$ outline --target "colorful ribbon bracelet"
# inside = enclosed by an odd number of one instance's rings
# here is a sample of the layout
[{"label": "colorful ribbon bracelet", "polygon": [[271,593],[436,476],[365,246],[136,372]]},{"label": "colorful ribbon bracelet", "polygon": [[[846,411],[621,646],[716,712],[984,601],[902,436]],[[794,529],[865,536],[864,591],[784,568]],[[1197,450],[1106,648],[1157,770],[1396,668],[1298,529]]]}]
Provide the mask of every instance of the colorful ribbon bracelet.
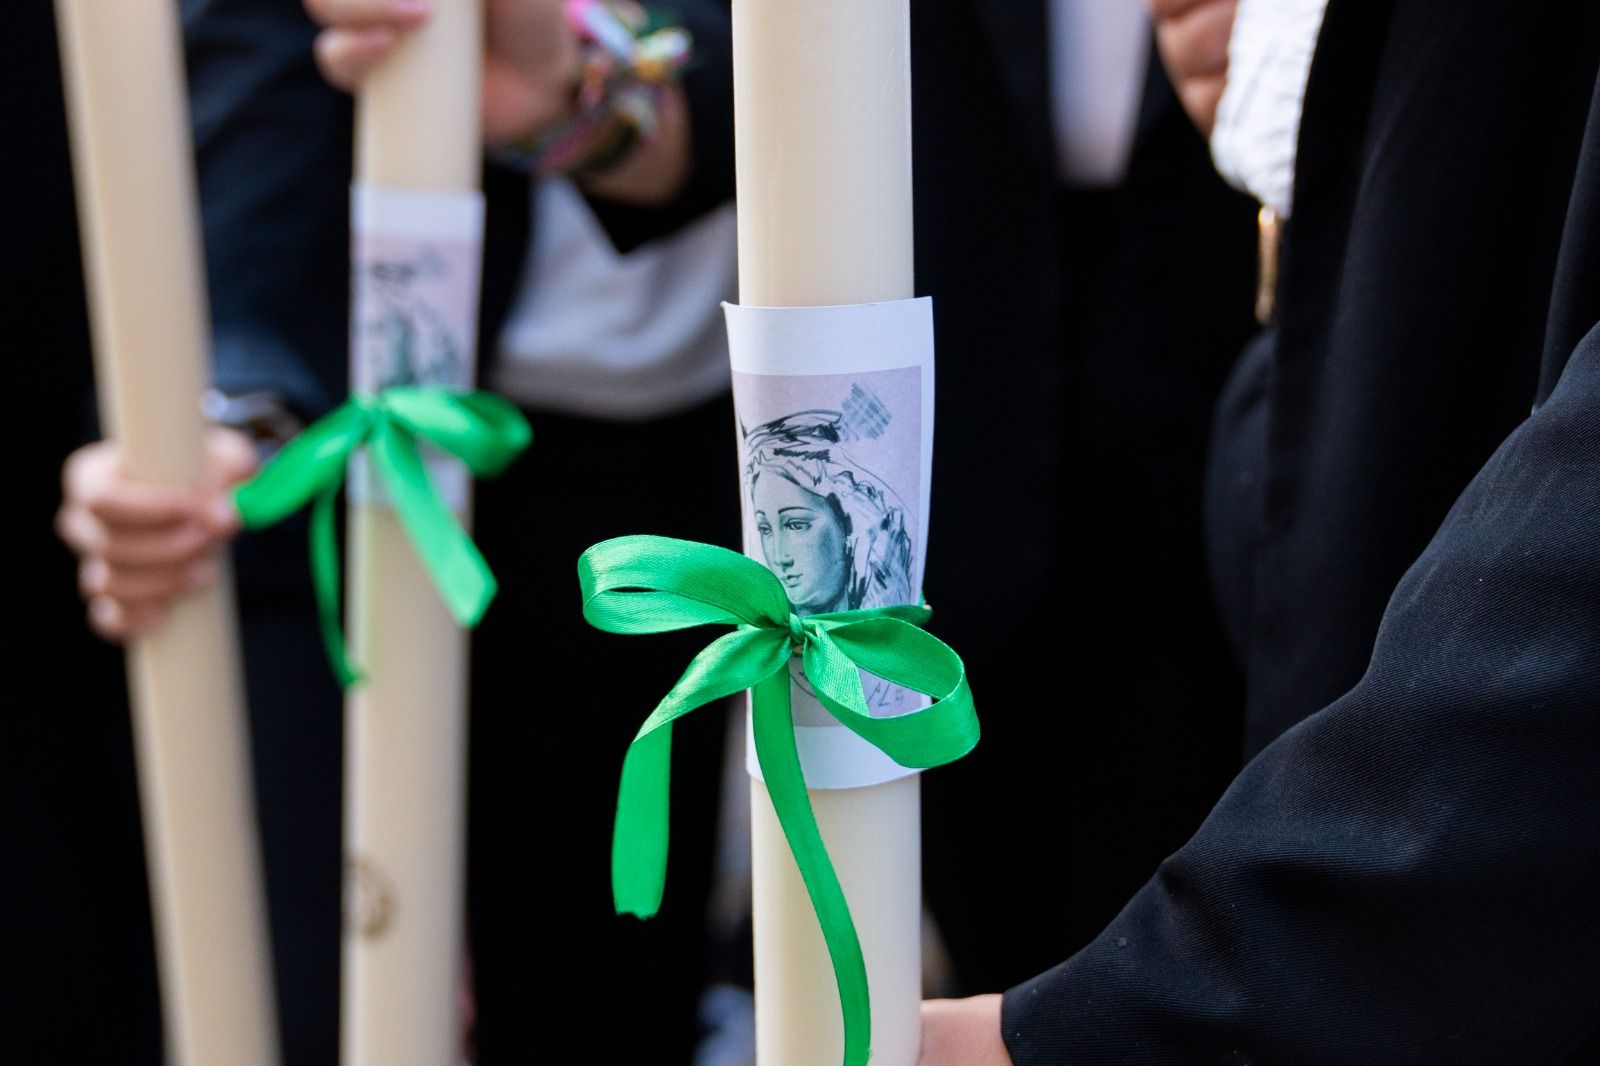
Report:
[{"label": "colorful ribbon bracelet", "polygon": [[[600,630],[621,634],[660,633],[710,624],[735,626],[702,650],[640,728],[624,760],[613,839],[612,880],[616,910],[648,919],[659,910],[666,877],[672,721],[702,706],[753,688],[752,723],[757,759],[777,815],[815,910],[834,968],[843,1013],[845,1066],[863,1066],[870,1056],[871,1018],[868,982],[859,938],[811,808],[794,735],[788,665],[796,653],[821,704],[841,723],[905,768],[928,768],[960,759],[978,742],[979,727],[963,664],[954,651],[921,628],[931,615],[927,607],[895,606],[804,616],[793,614],[779,579],[758,562],[720,547],[659,537],[633,536],[601,542],[584,553],[578,562],[584,618]],[[926,709],[883,719],[870,715],[859,671],[935,698]]]},{"label": "colorful ribbon bracelet", "polygon": [[358,448],[367,447],[374,471],[388,491],[407,534],[452,616],[463,626],[475,626],[498,590],[493,573],[432,482],[417,445],[420,439],[459,459],[475,477],[493,476],[503,470],[531,441],[531,428],[517,407],[502,398],[486,392],[457,392],[438,387],[392,387],[374,395],[355,395],[290,441],[252,479],[235,490],[234,499],[246,529],[255,529],[278,522],[311,502],[310,560],[324,643],[333,669],[344,687],[357,683],[362,677],[347,655],[340,617],[340,583],[335,516],[336,495],[346,479],[349,460]]},{"label": "colorful ribbon bracelet", "polygon": [[496,148],[493,155],[503,162],[538,176],[562,173],[577,175],[600,174],[625,160],[637,146],[652,139],[658,130],[664,94],[690,61],[692,35],[633,0],[565,0],[565,19],[579,38],[583,61],[571,116],[556,125],[521,141]]}]

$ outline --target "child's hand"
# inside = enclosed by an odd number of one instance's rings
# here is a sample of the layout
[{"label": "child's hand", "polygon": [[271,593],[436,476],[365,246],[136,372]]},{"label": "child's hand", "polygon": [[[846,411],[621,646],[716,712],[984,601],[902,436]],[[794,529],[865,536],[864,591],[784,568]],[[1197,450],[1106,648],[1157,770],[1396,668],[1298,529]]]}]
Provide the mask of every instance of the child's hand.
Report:
[{"label": "child's hand", "polygon": [[240,528],[228,491],[255,471],[256,453],[248,438],[235,430],[214,428],[208,432],[206,469],[201,485],[193,489],[151,486],[127,479],[114,443],[103,441],[79,449],[69,457],[63,468],[63,503],[56,517],[56,531],[80,558],[79,586],[87,602],[90,627],[107,639],[120,640],[150,632],[162,623],[175,597],[213,583],[219,574],[214,554]]}]

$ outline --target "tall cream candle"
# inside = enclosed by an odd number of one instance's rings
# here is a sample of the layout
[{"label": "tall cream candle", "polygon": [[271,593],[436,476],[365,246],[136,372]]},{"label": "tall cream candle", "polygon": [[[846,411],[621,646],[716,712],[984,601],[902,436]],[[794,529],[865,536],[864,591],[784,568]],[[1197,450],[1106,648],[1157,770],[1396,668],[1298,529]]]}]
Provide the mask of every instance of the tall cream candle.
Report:
[{"label": "tall cream candle", "polygon": [[[733,6],[740,300],[751,306],[817,306],[913,297],[913,276],[908,0],[818,0],[802,5],[769,0],[735,0]],[[873,1062],[879,1066],[915,1066],[920,1037],[920,786],[915,776],[867,788],[811,791],[815,814],[862,939],[872,997]],[[752,834],[757,1044],[761,1066],[829,1066],[842,1057],[842,1023],[833,972],[812,908],[762,783],[752,780]]]},{"label": "tall cream candle", "polygon": [[[201,473],[203,424],[198,401],[208,375],[209,334],[176,1],[172,0],[57,0],[57,11],[67,88],[102,416],[130,477],[156,485],[193,485]],[[225,575],[213,588],[176,602],[166,625],[128,648],[131,697],[169,1059],[176,1066],[269,1066],[278,1060],[248,748],[230,581]]]},{"label": "tall cream candle", "polygon": [[[349,541],[352,650],[368,678],[347,700],[346,779],[347,894],[343,986],[343,1062],[348,1066],[449,1066],[461,1058],[460,982],[462,973],[467,669],[467,636],[448,614],[394,512],[384,503],[362,501],[351,503]],[[480,0],[440,0],[434,14],[364,86],[357,104],[356,180],[392,190],[464,191],[478,189],[480,178],[479,104],[481,49]]]}]

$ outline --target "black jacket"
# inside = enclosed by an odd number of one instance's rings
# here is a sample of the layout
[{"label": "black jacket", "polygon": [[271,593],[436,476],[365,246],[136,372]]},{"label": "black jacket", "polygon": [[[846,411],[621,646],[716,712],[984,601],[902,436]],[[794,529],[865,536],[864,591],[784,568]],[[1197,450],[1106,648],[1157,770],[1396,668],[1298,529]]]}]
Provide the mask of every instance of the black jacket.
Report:
[{"label": "black jacket", "polygon": [[[1600,494],[1600,281],[1600,101],[1592,107],[1596,15],[1585,5],[1395,3],[1391,9],[1333,0],[1308,95],[1267,446],[1269,524],[1254,617],[1275,627],[1250,633],[1256,677],[1270,676],[1283,719],[1344,677],[1351,686],[1262,750],[1196,834],[1082,953],[1005,996],[1003,1031],[1017,1066],[1051,1063],[1525,1064],[1600,1062],[1596,1007],[1600,1002],[1600,794],[1592,771],[1600,750],[1600,528],[1593,504]],[[1409,533],[1432,524],[1426,510],[1499,419],[1520,423],[1470,481],[1388,595],[1370,652],[1349,663],[1362,634],[1318,630],[1363,604]]]},{"label": "black jacket", "polygon": [[1397,581],[1427,543],[1460,490],[1532,405],[1558,243],[1600,48],[1600,9],[1582,1],[1533,6],[1501,0],[1332,1],[1309,81],[1296,179],[1296,211],[1286,230],[1277,328],[1233,377],[1219,427],[1211,477],[1212,554],[1230,628],[1245,651],[1248,690],[1247,749],[1250,754],[1354,685],[1367,664],[1379,618]]}]

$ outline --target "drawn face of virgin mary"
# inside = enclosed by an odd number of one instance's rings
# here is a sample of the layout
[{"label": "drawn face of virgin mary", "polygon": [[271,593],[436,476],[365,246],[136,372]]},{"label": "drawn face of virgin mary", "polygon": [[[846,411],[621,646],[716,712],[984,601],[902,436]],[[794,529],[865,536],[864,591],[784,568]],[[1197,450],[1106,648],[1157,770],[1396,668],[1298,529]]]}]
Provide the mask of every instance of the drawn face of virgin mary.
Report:
[{"label": "drawn face of virgin mary", "polygon": [[847,521],[835,503],[770,470],[757,473],[751,491],[752,507],[765,561],[782,583],[791,606],[801,615],[843,610],[846,605],[849,574]]}]

